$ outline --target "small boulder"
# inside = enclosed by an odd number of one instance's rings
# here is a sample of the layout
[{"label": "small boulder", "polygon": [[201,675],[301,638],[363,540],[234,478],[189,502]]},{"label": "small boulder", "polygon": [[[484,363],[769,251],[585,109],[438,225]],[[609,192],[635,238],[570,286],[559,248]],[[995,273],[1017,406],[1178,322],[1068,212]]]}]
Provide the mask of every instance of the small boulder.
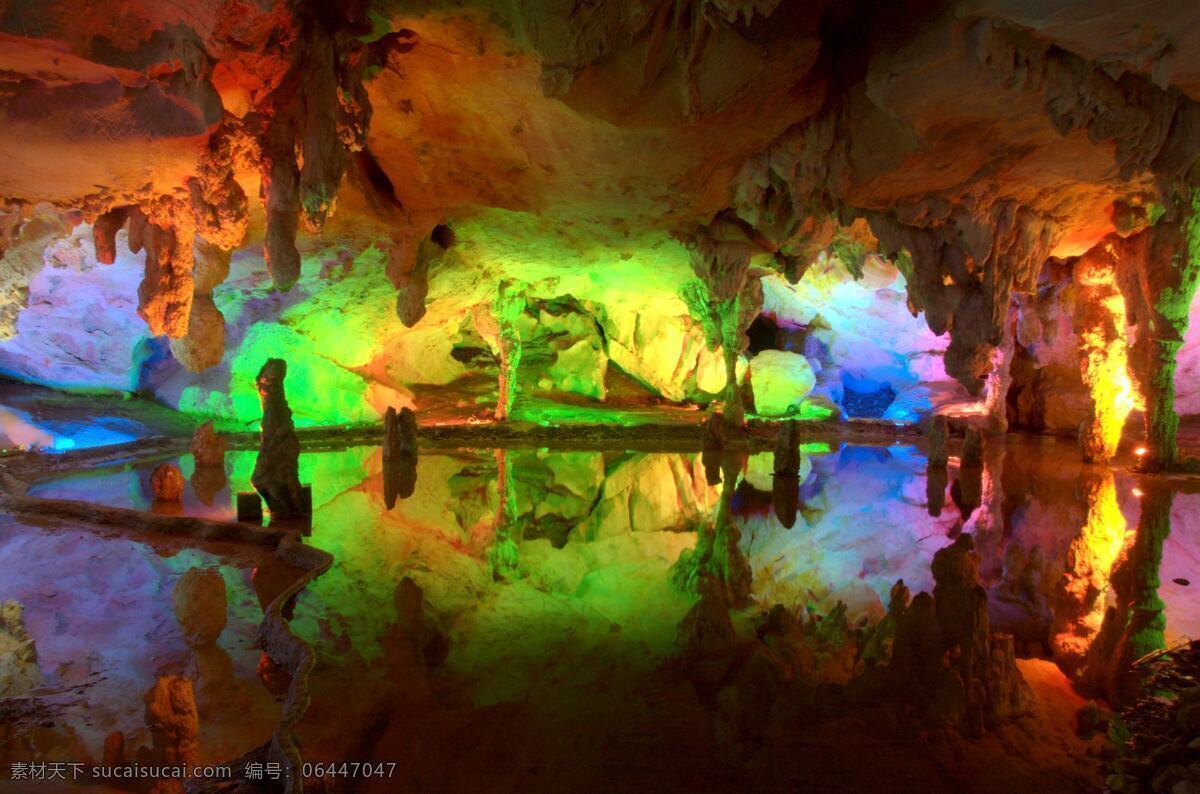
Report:
[{"label": "small boulder", "polygon": [[178,466],[170,463],[162,463],[153,470],[150,479],[154,500],[160,502],[178,502],[182,500],[184,488],[184,477]]}]

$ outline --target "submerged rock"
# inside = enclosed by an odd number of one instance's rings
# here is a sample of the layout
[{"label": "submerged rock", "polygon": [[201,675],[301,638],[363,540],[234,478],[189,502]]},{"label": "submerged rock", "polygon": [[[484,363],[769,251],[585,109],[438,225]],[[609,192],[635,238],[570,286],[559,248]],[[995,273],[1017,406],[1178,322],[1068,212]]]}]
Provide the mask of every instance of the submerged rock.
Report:
[{"label": "submerged rock", "polygon": [[260,449],[251,478],[251,483],[266,503],[273,518],[286,519],[303,515],[303,503],[298,473],[299,441],[295,431],[291,412],[286,399],[284,385],[287,369],[286,362],[280,359],[268,359],[259,372],[256,381],[263,409]]},{"label": "submerged rock", "polygon": [[187,645],[196,648],[210,646],[217,641],[227,622],[227,594],[225,580],[217,569],[196,567],[188,570],[176,583],[172,596],[174,612]]}]

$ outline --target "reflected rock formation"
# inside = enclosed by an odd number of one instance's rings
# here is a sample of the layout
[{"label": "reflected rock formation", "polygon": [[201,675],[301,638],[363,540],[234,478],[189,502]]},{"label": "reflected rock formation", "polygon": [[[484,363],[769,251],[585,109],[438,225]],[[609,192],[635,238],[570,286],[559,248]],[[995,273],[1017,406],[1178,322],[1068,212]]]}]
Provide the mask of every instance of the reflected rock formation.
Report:
[{"label": "reflected rock formation", "polygon": [[1109,702],[1118,705],[1128,705],[1141,693],[1139,663],[1149,655],[1166,647],[1164,603],[1158,593],[1164,543],[1171,531],[1170,516],[1175,493],[1170,483],[1149,477],[1141,482],[1142,496],[1141,513],[1135,535],[1124,556],[1113,568],[1111,579],[1116,602],[1106,610],[1100,628],[1088,650],[1081,679],[1086,685],[1103,694]]},{"label": "reflected rock formation", "polygon": [[385,506],[390,510],[394,507],[398,499],[407,499],[414,493],[417,475],[417,424],[415,414],[409,407],[403,407],[398,413],[393,407],[389,407],[384,417],[384,437],[382,450]]},{"label": "reflected rock formation", "polygon": [[800,501],[800,480],[801,456],[798,427],[795,422],[785,422],[777,437],[774,458],[772,489],[772,502],[775,513],[782,526],[789,529],[795,525]]},{"label": "reflected rock formation", "polygon": [[721,458],[721,494],[712,521],[701,524],[694,548],[684,551],[671,570],[672,581],[681,591],[698,593],[701,581],[709,577],[723,589],[724,599],[731,605],[738,606],[746,603],[751,592],[752,572],[748,561],[739,546],[741,533],[733,518],[732,502],[739,475],[746,461],[743,456],[728,454]]}]

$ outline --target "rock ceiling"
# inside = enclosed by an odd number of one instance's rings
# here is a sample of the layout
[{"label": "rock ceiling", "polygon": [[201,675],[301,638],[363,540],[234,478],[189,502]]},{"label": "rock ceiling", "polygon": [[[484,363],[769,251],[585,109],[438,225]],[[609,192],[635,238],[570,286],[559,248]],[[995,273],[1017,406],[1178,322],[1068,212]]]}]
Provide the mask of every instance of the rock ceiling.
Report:
[{"label": "rock ceiling", "polygon": [[976,390],[1013,290],[1029,290],[1047,258],[1079,256],[1111,233],[1140,229],[1150,204],[1167,206],[1200,177],[1200,8],[1188,0],[1131,3],[1106,0],[962,0],[958,2],[789,2],[782,0],[461,0],[453,2],[274,0],[0,0],[0,195],[7,203],[8,244],[34,204],[53,203],[67,222],[92,221],[102,262],[121,226],[148,254],[140,310],[153,331],[173,336],[177,354],[201,369],[221,350],[209,294],[222,279],[232,247],[261,245],[276,286],[286,290],[298,275],[300,247],[314,234],[365,242],[386,238],[402,320],[419,322],[423,263],[448,241],[438,227],[489,207],[521,211],[597,229],[597,245],[651,229],[673,234],[692,247],[695,269],[721,294],[723,281],[736,288],[750,260],[795,275],[838,228],[855,228],[888,255],[911,258],[910,302],[937,332],[952,332],[946,370]]}]

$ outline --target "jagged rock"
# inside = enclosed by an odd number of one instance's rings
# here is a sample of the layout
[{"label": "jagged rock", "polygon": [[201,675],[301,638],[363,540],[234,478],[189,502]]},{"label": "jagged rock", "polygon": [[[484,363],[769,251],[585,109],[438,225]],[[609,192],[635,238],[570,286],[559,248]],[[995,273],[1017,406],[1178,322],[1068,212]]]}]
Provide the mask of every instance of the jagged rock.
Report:
[{"label": "jagged rock", "polygon": [[263,410],[260,448],[250,482],[262,497],[274,518],[285,519],[303,515],[301,491],[298,475],[299,443],[285,395],[284,384],[287,368],[286,362],[280,359],[268,359],[259,372],[256,381]]},{"label": "jagged rock", "polygon": [[22,606],[13,599],[0,604],[0,697],[13,697],[26,694],[32,689],[42,684],[44,680],[38,664],[36,647],[25,628]]},{"label": "jagged rock", "polygon": [[150,482],[155,501],[172,502],[177,502],[182,500],[184,489],[184,478],[180,469],[176,465],[169,463],[163,463],[156,467],[151,474]]},{"label": "jagged rock", "polygon": [[186,643],[191,647],[205,647],[213,645],[217,641],[227,622],[227,594],[225,582],[218,569],[195,567],[185,572],[176,583],[172,596],[174,611]]},{"label": "jagged rock", "polygon": [[210,467],[223,466],[225,461],[226,443],[225,438],[216,433],[213,422],[209,420],[200,425],[194,433],[189,446],[189,450],[193,456],[196,466],[201,467]]}]

